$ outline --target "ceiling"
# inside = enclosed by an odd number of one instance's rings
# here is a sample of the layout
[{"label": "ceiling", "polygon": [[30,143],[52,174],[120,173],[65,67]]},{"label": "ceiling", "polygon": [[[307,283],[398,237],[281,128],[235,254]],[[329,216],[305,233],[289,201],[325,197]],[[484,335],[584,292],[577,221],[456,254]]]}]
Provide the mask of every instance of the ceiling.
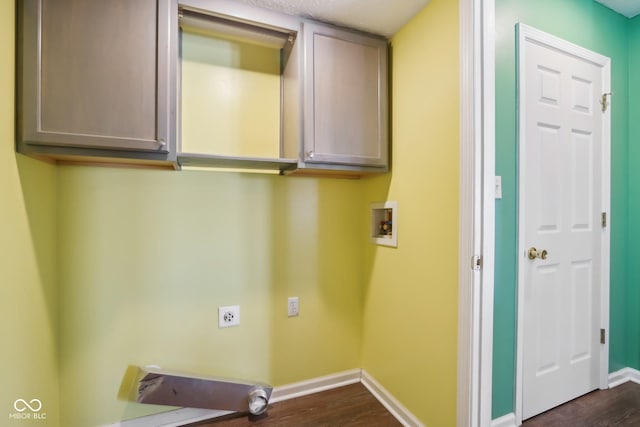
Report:
[{"label": "ceiling", "polygon": [[[430,0],[292,0],[234,0],[239,2],[280,12],[332,23],[390,37],[394,34],[426,5]],[[640,13],[640,0],[594,0],[630,19]]]},{"label": "ceiling", "polygon": [[299,16],[332,23],[390,37],[394,34],[426,5],[430,0],[299,0],[234,0],[242,3]]},{"label": "ceiling", "polygon": [[613,10],[629,18],[632,18],[640,13],[640,0],[594,0]]}]

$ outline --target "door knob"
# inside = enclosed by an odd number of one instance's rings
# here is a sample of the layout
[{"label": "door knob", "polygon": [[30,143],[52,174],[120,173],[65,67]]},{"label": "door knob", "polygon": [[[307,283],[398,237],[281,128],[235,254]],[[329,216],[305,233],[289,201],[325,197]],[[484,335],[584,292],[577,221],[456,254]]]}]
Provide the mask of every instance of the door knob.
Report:
[{"label": "door knob", "polygon": [[546,249],[544,249],[540,251],[535,248],[536,247],[531,247],[528,251],[528,258],[531,260],[535,260],[533,259],[539,258],[544,260],[547,259],[548,253]]}]

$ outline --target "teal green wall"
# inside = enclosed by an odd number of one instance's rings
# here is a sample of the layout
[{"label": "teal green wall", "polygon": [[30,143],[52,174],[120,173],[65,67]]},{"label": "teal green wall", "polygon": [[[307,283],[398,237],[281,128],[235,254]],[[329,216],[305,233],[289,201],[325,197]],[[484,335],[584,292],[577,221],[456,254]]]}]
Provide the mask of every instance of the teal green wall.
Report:
[{"label": "teal green wall", "polygon": [[[629,68],[629,115],[630,119],[629,128],[629,189],[629,218],[640,218],[640,168],[630,165],[640,165],[640,120],[640,78],[632,78],[640,75],[640,16],[629,21],[629,44],[628,48]],[[640,246],[637,238],[630,238],[628,244],[628,286],[626,299],[628,306],[626,307],[629,318],[628,328],[627,361],[630,367],[640,368],[640,272],[635,261],[640,255]],[[629,221],[628,230],[630,236],[640,236],[640,224],[636,221]]]},{"label": "teal green wall", "polygon": [[[615,94],[612,109],[612,155],[611,267],[610,372],[624,367],[638,365],[638,346],[640,319],[633,324],[627,316],[630,309],[626,302],[632,298],[638,299],[638,289],[627,291],[627,236],[628,232],[627,207],[628,181],[628,157],[631,153],[627,145],[629,133],[628,118],[628,62],[627,19],[591,0],[496,0],[496,175],[502,176],[503,199],[496,201],[496,245],[494,322],[493,401],[492,414],[495,418],[514,411],[515,378],[517,261],[516,256],[517,228],[517,172],[515,23],[522,22],[612,58],[612,90]],[[640,202],[634,202],[639,207],[635,210],[640,212]],[[640,273],[634,272],[635,277],[640,277]]]}]

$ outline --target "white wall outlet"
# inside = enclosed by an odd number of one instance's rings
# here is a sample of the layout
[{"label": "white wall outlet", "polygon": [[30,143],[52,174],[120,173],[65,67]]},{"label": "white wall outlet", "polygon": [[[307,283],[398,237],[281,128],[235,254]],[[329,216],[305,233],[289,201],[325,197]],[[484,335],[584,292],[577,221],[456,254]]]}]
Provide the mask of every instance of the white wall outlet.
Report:
[{"label": "white wall outlet", "polygon": [[289,297],[288,300],[288,317],[292,317],[299,316],[299,301],[298,297]]},{"label": "white wall outlet", "polygon": [[502,199],[502,177],[500,176],[495,176],[495,199]]},{"label": "white wall outlet", "polygon": [[223,306],[218,308],[218,327],[223,328],[235,326],[240,326],[240,306],[236,305],[234,306]]}]

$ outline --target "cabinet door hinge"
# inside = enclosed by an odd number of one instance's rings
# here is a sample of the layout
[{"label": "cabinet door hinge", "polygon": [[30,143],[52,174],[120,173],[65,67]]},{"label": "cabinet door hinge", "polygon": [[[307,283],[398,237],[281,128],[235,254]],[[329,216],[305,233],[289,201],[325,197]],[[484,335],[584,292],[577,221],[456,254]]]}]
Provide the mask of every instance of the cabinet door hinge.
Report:
[{"label": "cabinet door hinge", "polygon": [[606,212],[602,212],[601,220],[602,228],[606,228],[607,226],[607,214]]},{"label": "cabinet door hinge", "polygon": [[474,255],[472,258],[472,267],[471,265],[472,270],[481,270],[482,266],[482,257],[479,255]]},{"label": "cabinet door hinge", "polygon": [[606,336],[606,332],[604,328],[600,329],[600,342],[601,344],[605,344],[606,340],[605,341]]}]

